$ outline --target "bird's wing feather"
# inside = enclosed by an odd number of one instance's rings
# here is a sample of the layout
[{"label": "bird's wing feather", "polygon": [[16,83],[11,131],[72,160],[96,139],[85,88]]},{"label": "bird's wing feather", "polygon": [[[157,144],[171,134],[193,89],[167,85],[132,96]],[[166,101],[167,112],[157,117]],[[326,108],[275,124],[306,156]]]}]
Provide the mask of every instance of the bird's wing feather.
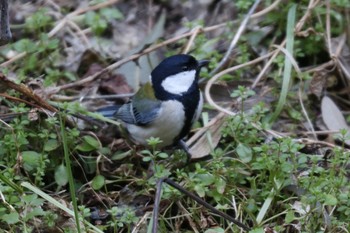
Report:
[{"label": "bird's wing feather", "polygon": [[141,125],[146,125],[153,121],[158,115],[160,110],[161,102],[155,97],[152,85],[148,83],[141,87],[129,103],[125,104],[119,109],[115,115],[116,118],[130,124]]},{"label": "bird's wing feather", "polygon": [[98,109],[95,111],[97,112],[104,116],[105,117],[110,118],[114,117],[114,116],[119,109],[120,109],[121,105],[108,105],[110,106],[106,106]]}]

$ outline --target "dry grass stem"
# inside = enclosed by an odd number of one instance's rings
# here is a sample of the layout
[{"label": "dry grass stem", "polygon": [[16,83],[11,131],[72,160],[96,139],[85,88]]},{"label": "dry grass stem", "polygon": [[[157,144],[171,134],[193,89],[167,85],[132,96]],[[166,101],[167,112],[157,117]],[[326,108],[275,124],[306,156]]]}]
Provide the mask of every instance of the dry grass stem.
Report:
[{"label": "dry grass stem", "polygon": [[219,63],[215,68],[215,69],[210,72],[210,75],[212,75],[218,72],[228,61],[229,60],[233,50],[237,43],[239,39],[243,33],[246,27],[251,16],[257,7],[260,2],[260,0],[255,0],[254,4],[253,5],[250,9],[249,11],[242,22],[241,22],[240,26],[237,31],[230,44],[224,56]]}]

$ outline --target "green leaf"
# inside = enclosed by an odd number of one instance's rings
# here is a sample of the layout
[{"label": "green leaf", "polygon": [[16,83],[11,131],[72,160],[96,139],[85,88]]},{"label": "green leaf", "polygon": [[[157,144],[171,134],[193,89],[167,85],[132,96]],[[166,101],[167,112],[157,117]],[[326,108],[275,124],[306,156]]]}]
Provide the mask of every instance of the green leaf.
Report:
[{"label": "green leaf", "polygon": [[31,194],[33,195],[23,195],[22,199],[27,205],[32,204],[30,203],[39,197],[35,194]]},{"label": "green leaf", "polygon": [[76,147],[77,150],[84,152],[89,152],[94,150],[96,149],[92,147],[92,146],[85,142],[82,143],[77,146]]},{"label": "green leaf", "polygon": [[218,193],[223,194],[225,190],[226,186],[226,181],[222,178],[218,178],[218,180],[217,178],[215,182],[216,188]]},{"label": "green leaf", "polygon": [[94,190],[98,190],[102,188],[105,183],[105,177],[101,175],[98,175],[94,177],[92,181],[92,187]]},{"label": "green leaf", "polygon": [[49,11],[45,8],[42,8],[40,9],[30,16],[25,18],[25,26],[31,31],[36,31],[44,27],[49,26],[52,21],[51,15],[46,13]]},{"label": "green leaf", "polygon": [[29,172],[33,170],[38,167],[40,159],[41,159],[41,154],[38,153],[34,151],[23,151],[22,154],[23,166],[25,170]]},{"label": "green leaf", "polygon": [[[71,210],[65,205],[53,198],[49,195],[45,193],[41,190],[27,182],[22,182],[21,185],[22,186],[37,194],[44,199],[54,206],[59,208],[59,209],[63,210],[63,211],[65,215],[74,217],[75,215],[73,210]],[[83,218],[84,224],[85,224],[94,231],[98,233],[102,233],[104,232],[100,229],[96,227],[87,221],[86,222]],[[0,218],[1,220],[1,215]]]},{"label": "green leaf", "polygon": [[76,147],[76,149],[81,151],[84,152],[89,152],[100,148],[101,146],[99,141],[95,138],[89,135],[85,135],[87,136],[82,137],[83,142]]},{"label": "green leaf", "polygon": [[270,192],[269,196],[266,198],[263,204],[263,205],[260,210],[257,217],[256,216],[256,221],[259,225],[265,217],[266,217],[267,213],[271,206],[271,204],[274,198],[275,192],[275,191],[273,188]]},{"label": "green leaf", "polygon": [[337,205],[337,198],[331,194],[326,194],[324,198],[325,199],[324,203],[325,205],[329,205],[333,206]]},{"label": "green leaf", "polygon": [[251,233],[265,233],[264,229],[262,228],[258,228],[254,229],[248,232]]},{"label": "green leaf", "polygon": [[214,227],[214,228],[209,229],[204,232],[205,233],[223,233],[226,231],[222,228],[218,227]]},{"label": "green leaf", "polygon": [[[18,192],[19,194],[23,194],[23,192],[22,188],[12,181],[12,177],[11,179],[9,178],[4,174],[0,173],[0,181],[1,181]],[[1,184],[0,187],[0,191],[2,191],[1,188]],[[1,216],[1,212],[0,214]]]},{"label": "green leaf", "polygon": [[236,152],[243,163],[247,163],[251,161],[252,159],[252,152],[251,148],[248,147],[241,143],[239,143],[236,149]]},{"label": "green leaf", "polygon": [[287,224],[292,222],[295,218],[294,211],[290,211],[292,210],[288,211],[285,217],[285,221]]},{"label": "green leaf", "polygon": [[145,162],[148,162],[152,160],[152,157],[148,156],[145,157],[144,156],[142,160]]},{"label": "green leaf", "polygon": [[98,19],[98,16],[95,12],[91,11],[90,11],[86,13],[85,16],[85,23],[89,25],[92,25],[94,22],[97,17]]},{"label": "green leaf", "polygon": [[83,140],[88,144],[95,149],[96,149],[100,148],[100,144],[98,140],[95,138],[89,135],[87,135],[83,137]]},{"label": "green leaf", "polygon": [[[283,108],[285,105],[287,97],[289,90],[290,84],[292,81],[292,64],[290,60],[286,55],[285,57],[284,66],[284,70],[282,84],[280,96],[275,110],[270,120],[271,123],[275,121],[281,112]],[[294,34],[295,22],[297,5],[293,4],[289,9],[287,18],[286,39],[286,49],[292,56],[293,54],[294,40]]]},{"label": "green leaf", "polygon": [[152,156],[152,155],[151,151],[147,150],[142,150],[140,153],[144,155]]},{"label": "green leaf", "polygon": [[59,144],[57,140],[55,139],[51,139],[47,141],[46,142],[44,145],[44,151],[48,151],[47,152],[55,150],[57,147],[58,149]]},{"label": "green leaf", "polygon": [[26,202],[30,205],[35,206],[41,206],[43,205],[45,200],[41,198],[38,197],[37,194],[33,194],[31,195],[24,195],[23,198],[26,196],[32,196],[31,198],[33,199],[29,201],[31,202]]},{"label": "green leaf", "polygon": [[23,51],[30,53],[30,52],[34,52],[37,46],[36,46],[34,42],[28,39],[22,39],[13,44],[15,50],[19,52],[25,52]]},{"label": "green leaf", "polygon": [[95,33],[98,35],[102,34],[104,32],[108,25],[106,20],[104,18],[100,17],[100,15],[94,12],[90,11],[85,14],[85,20],[86,24],[90,26],[94,33]]},{"label": "green leaf", "polygon": [[5,214],[0,218],[8,224],[15,224],[19,222],[19,214],[16,212],[12,212],[9,214]]},{"label": "green leaf", "polygon": [[164,159],[168,158],[170,156],[166,153],[160,152],[162,153],[158,153],[157,156],[158,157]]},{"label": "green leaf", "polygon": [[194,189],[199,196],[200,197],[204,197],[205,195],[205,190],[203,186],[199,185],[195,185],[194,188]]},{"label": "green leaf", "polygon": [[23,217],[24,218],[24,222],[25,221],[29,220],[36,216],[43,216],[47,213],[45,211],[40,208],[42,207],[36,207],[32,209],[30,209],[32,210]]},{"label": "green leaf", "polygon": [[129,151],[123,152],[119,151],[115,152],[111,158],[113,160],[121,160],[125,158],[130,155],[131,155],[131,151],[132,152],[130,149]]},{"label": "green leaf", "polygon": [[211,174],[198,174],[197,173],[196,178],[199,178],[201,180],[201,184],[205,186],[208,186],[214,183],[215,181],[215,177]]},{"label": "green leaf", "polygon": [[59,44],[60,41],[57,39],[49,39],[47,44],[47,48],[53,50],[58,48]]},{"label": "green leaf", "polygon": [[99,153],[100,153],[107,156],[111,154],[111,149],[107,147],[101,147],[98,149]]},{"label": "green leaf", "polygon": [[55,171],[55,175],[54,173],[56,183],[60,186],[63,186],[67,184],[68,182],[68,175],[67,168],[62,164],[58,166]]},{"label": "green leaf", "polygon": [[120,11],[116,8],[102,8],[100,11],[101,15],[103,15],[107,20],[110,19],[123,19],[124,17],[121,11]]}]

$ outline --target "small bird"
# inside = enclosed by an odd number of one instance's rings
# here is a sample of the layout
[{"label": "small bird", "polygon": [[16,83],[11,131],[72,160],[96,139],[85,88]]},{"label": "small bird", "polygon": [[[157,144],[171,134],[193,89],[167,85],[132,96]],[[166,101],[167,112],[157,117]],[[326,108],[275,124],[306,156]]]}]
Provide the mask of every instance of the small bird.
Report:
[{"label": "small bird", "polygon": [[129,137],[133,143],[147,146],[147,140],[151,137],[158,137],[162,142],[156,146],[160,148],[172,145],[179,145],[183,147],[186,145],[182,140],[189,132],[193,123],[197,121],[202,110],[203,102],[203,98],[198,85],[200,69],[208,64],[208,60],[197,61],[193,56],[182,54],[168,57],[164,60],[151,72],[149,81],[138,90],[131,100],[115,111],[113,117],[121,122]]}]

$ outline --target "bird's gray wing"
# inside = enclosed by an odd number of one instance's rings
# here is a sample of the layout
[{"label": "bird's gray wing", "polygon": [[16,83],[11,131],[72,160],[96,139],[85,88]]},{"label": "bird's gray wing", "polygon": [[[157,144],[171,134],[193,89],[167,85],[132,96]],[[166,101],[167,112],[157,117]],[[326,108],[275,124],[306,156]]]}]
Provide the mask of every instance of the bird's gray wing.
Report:
[{"label": "bird's gray wing", "polygon": [[104,116],[105,117],[109,118],[113,118],[116,113],[120,108],[123,105],[108,105],[110,106],[106,106],[98,109],[95,111],[97,112]]},{"label": "bird's gray wing", "polygon": [[116,118],[121,120],[127,123],[137,125],[146,125],[153,121],[158,115],[160,111],[161,105],[162,102],[155,97],[153,88],[151,83],[148,82],[138,90],[136,94],[134,95],[129,103],[125,104],[119,109],[115,115]]},{"label": "bird's gray wing", "polygon": [[153,121],[158,115],[160,111],[161,103],[160,101],[156,101],[148,99],[144,99],[136,102],[134,101],[128,102],[130,103],[125,104],[121,107],[119,109],[114,116],[114,117],[123,121],[130,124],[141,125],[146,125]]}]

